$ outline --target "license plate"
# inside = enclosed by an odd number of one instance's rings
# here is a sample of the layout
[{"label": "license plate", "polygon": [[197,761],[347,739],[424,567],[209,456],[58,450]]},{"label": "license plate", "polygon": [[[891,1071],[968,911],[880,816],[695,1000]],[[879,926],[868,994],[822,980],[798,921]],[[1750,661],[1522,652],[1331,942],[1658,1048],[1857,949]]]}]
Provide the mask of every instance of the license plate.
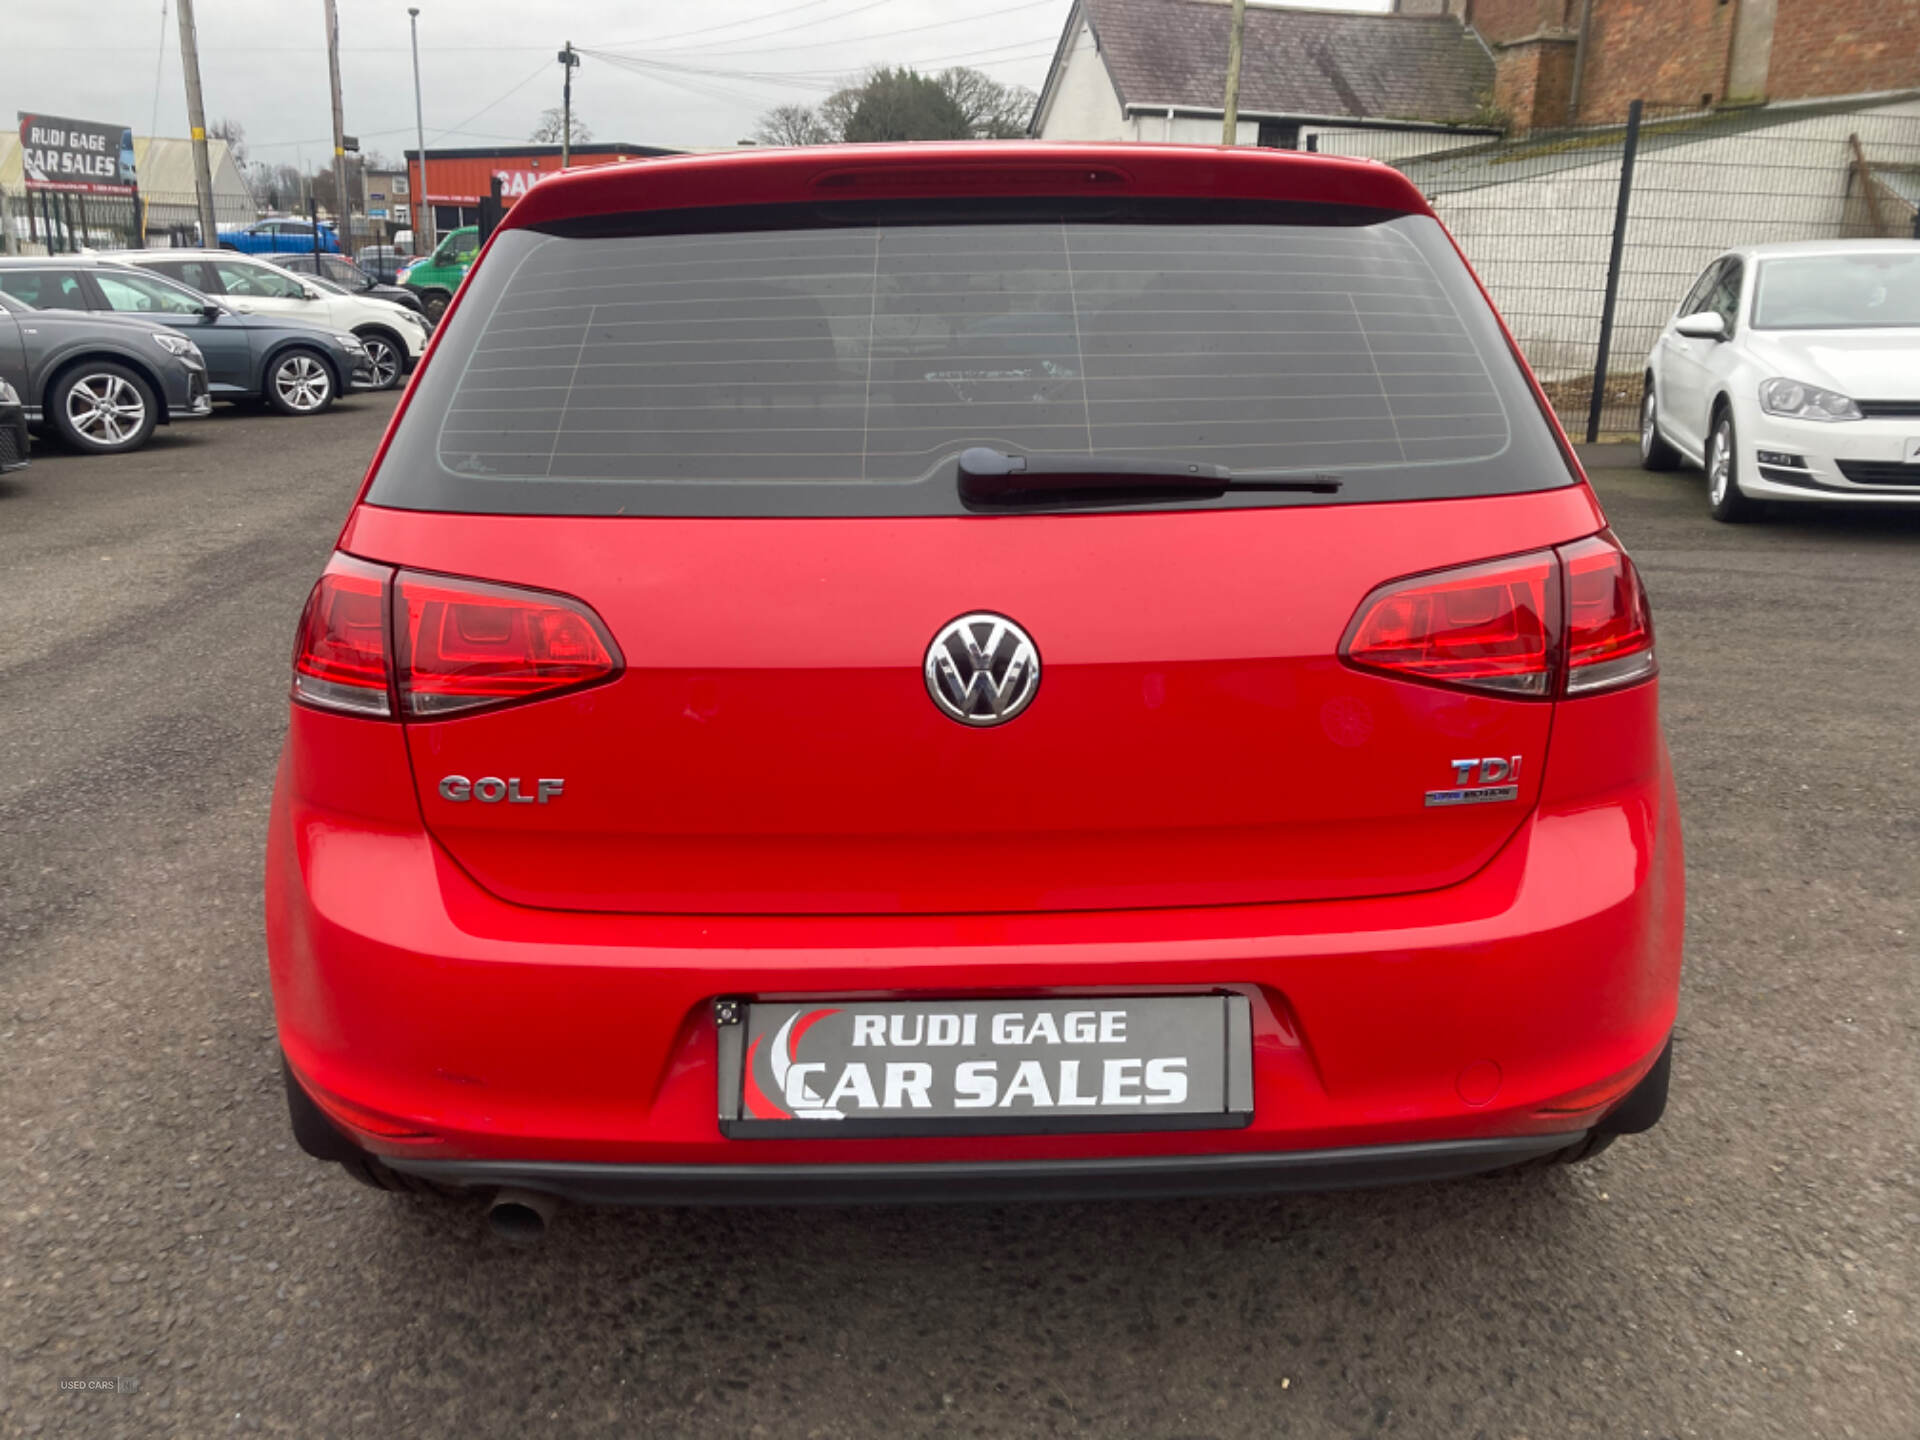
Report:
[{"label": "license plate", "polygon": [[1920,438],[1911,438],[1907,443],[1907,447],[1904,462],[1910,464],[1920,464]]},{"label": "license plate", "polygon": [[723,1133],[736,1139],[1228,1128],[1246,1125],[1252,1114],[1251,1006],[1243,995],[1210,995],[890,1002],[821,999],[804,1002],[720,1001],[716,1006],[719,1042],[719,1119]]}]

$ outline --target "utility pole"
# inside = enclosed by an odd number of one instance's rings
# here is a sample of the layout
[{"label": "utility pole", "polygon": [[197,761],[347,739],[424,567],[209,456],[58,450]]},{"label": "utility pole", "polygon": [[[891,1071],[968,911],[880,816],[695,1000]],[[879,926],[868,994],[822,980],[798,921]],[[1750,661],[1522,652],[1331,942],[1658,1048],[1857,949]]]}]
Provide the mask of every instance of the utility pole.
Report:
[{"label": "utility pole", "polygon": [[1225,85],[1222,145],[1231,146],[1237,144],[1238,104],[1245,22],[1245,0],[1233,0],[1231,14],[1229,47]]},{"label": "utility pole", "polygon": [[324,8],[330,78],[333,137],[333,168],[336,210],[335,220],[341,253],[352,254],[351,226],[352,204],[347,188],[347,170],[339,59],[337,14],[335,0],[324,0]]},{"label": "utility pole", "polygon": [[564,77],[563,88],[563,113],[562,154],[561,159],[563,172],[569,167],[571,134],[571,79],[573,70],[581,64],[579,55],[568,40],[557,57],[563,68]]},{"label": "utility pole", "polygon": [[218,245],[216,220],[213,201],[213,188],[206,135],[206,126],[198,63],[192,0],[178,0],[177,10],[195,176],[202,247],[212,248]]},{"label": "utility pole", "polygon": [[419,214],[424,215],[426,244],[424,249],[416,248],[419,254],[431,254],[436,247],[435,222],[431,202],[427,190],[427,166],[420,75],[417,27],[418,8],[408,8],[412,35],[413,61],[416,95],[416,119],[419,160],[418,185],[414,195]]}]

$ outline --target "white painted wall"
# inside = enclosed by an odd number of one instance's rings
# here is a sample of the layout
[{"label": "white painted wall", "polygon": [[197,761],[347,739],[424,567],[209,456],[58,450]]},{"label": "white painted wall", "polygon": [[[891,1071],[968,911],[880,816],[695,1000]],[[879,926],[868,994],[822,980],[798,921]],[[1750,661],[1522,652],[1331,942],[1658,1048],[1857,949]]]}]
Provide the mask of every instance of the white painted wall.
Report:
[{"label": "white painted wall", "polygon": [[[1910,102],[1866,111],[1812,117],[1675,145],[1662,143],[1656,126],[1638,156],[1610,367],[1616,373],[1635,371],[1691,282],[1714,256],[1739,244],[1834,238],[1846,233],[1851,133],[1858,133],[1869,160],[1920,165],[1920,104]],[[1474,265],[1531,361],[1546,379],[1563,378],[1590,372],[1595,354],[1614,216],[1619,151],[1616,142],[1597,152],[1595,162],[1528,179],[1525,149],[1511,151],[1515,179],[1434,197],[1434,206]],[[1452,148],[1449,138],[1348,130],[1322,136],[1323,152],[1372,157],[1403,165],[1430,150]]]},{"label": "white painted wall", "polygon": [[1060,75],[1040,121],[1039,138],[1046,140],[1112,141],[1138,138],[1123,114],[1118,96],[1097,48],[1090,28],[1083,17],[1063,59]]}]

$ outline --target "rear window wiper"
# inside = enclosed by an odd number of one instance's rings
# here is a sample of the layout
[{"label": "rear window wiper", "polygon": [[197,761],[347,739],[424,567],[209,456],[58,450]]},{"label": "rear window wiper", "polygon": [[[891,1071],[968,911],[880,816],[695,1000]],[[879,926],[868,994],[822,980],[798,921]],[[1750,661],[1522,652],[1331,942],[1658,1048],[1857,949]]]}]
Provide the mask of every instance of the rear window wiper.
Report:
[{"label": "rear window wiper", "polygon": [[1095,501],[1206,498],[1241,491],[1325,494],[1338,493],[1342,482],[1337,476],[1322,474],[1288,476],[1238,475],[1228,467],[1204,463],[1081,455],[1012,455],[980,445],[961,452],[957,483],[962,500],[980,505],[1038,503],[1055,500]]}]

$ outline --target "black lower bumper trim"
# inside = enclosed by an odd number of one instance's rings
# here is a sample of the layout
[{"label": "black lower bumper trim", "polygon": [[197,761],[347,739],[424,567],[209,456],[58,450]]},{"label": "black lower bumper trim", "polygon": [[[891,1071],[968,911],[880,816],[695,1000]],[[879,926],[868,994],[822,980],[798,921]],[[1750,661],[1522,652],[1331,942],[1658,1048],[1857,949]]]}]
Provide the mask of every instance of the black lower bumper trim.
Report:
[{"label": "black lower bumper trim", "polygon": [[451,1186],[534,1190],[586,1204],[691,1205],[775,1205],[1145,1198],[1331,1190],[1454,1178],[1518,1164],[1571,1146],[1583,1138],[1585,1131],[1551,1135],[1437,1142],[1333,1150],[1022,1161],[879,1164],[814,1164],[634,1165],[552,1162],[472,1161],[381,1157],[393,1169]]}]

